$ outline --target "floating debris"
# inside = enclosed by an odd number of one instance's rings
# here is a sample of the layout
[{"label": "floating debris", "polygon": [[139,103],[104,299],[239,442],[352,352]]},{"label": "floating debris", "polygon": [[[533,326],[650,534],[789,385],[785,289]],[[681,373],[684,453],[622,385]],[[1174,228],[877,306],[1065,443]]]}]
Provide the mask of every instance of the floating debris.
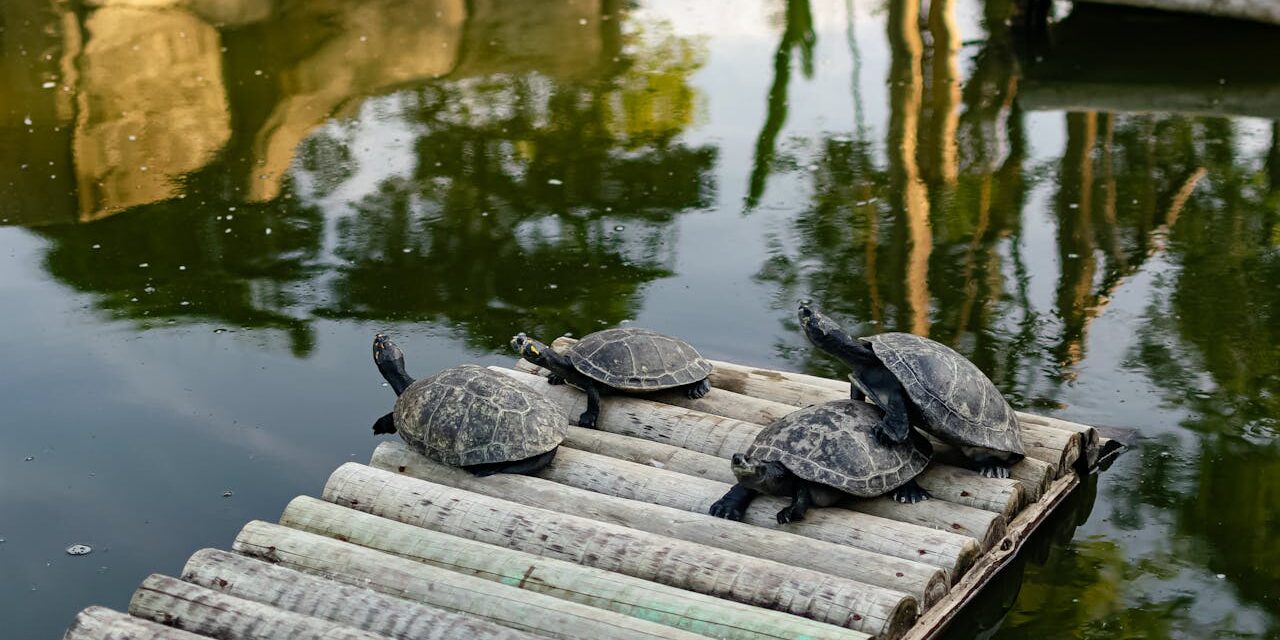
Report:
[{"label": "floating debris", "polygon": [[26,456],[24,460],[28,462],[33,461],[34,461],[35,457],[33,456]]},{"label": "floating debris", "polygon": [[227,490],[222,493],[222,497],[224,498],[228,498],[234,496],[233,491],[229,490]]},{"label": "floating debris", "polygon": [[67,555],[78,556],[87,555],[92,552],[92,547],[82,544],[73,544],[65,549]]},{"label": "floating debris", "polygon": [[93,244],[91,248],[95,250],[97,250],[101,248],[101,245],[99,244]]},{"label": "floating debris", "polygon": [[552,178],[554,179],[549,179],[547,180],[547,184],[552,185],[562,185],[563,183],[561,180]]},{"label": "floating debris", "polygon": [[24,117],[23,122],[24,124],[29,126],[33,124],[32,118],[28,115]]},{"label": "floating debris", "polygon": [[42,88],[47,89],[51,89],[56,87],[56,83],[54,82],[46,82],[42,83]]}]

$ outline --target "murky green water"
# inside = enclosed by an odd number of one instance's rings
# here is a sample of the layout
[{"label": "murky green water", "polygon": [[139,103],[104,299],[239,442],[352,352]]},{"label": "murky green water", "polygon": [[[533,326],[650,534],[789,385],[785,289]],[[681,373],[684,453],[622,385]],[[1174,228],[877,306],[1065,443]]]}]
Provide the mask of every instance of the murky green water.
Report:
[{"label": "murky green water", "polygon": [[[794,300],[811,296],[859,331],[912,330],[955,346],[988,371],[1017,405],[1083,422],[1136,429],[1137,447],[1081,491],[999,584],[961,618],[953,637],[1038,638],[1280,637],[1280,141],[1280,32],[1241,24],[1206,24],[1150,17],[1131,22],[1080,9],[1055,25],[1048,42],[1013,37],[1010,2],[965,0],[782,3],[558,2],[532,7],[493,0],[434,0],[177,2],[190,10],[134,9],[113,0],[78,3],[6,0],[0,13],[0,296],[0,404],[0,615],[7,637],[57,637],[75,611],[93,602],[120,608],[148,572],[177,573],[188,554],[205,545],[226,548],[244,521],[275,518],[291,496],[317,493],[331,469],[372,452],[369,424],[393,402],[368,357],[371,334],[384,329],[399,337],[417,374],[464,362],[509,363],[505,339],[519,329],[548,338],[631,322],[687,337],[709,357],[836,375],[836,364],[811,352],[791,319]],[[91,556],[64,555],[72,542],[93,545]]]}]

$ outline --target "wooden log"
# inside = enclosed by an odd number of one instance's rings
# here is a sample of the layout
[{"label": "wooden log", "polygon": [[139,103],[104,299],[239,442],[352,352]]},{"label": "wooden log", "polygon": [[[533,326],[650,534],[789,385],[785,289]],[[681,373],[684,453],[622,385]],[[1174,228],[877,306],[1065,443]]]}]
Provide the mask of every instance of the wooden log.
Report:
[{"label": "wooden log", "polygon": [[1041,425],[1024,422],[1021,426],[1021,438],[1027,457],[1047,462],[1053,465],[1056,471],[1055,478],[1072,471],[1075,463],[1081,453],[1081,434],[1073,431],[1054,429]]},{"label": "wooden log", "polygon": [[129,610],[132,615],[179,628],[209,637],[243,640],[274,640],[287,637],[293,640],[385,640],[384,636],[337,624],[331,621],[279,609],[261,603],[235,597],[167,576],[153,574],[144,580],[130,601]]},{"label": "wooden log", "polygon": [[198,635],[131,616],[113,610],[98,606],[91,606],[79,612],[63,636],[63,640],[207,640]]},{"label": "wooden log", "polygon": [[536,636],[474,617],[427,606],[367,589],[320,578],[244,556],[216,549],[204,549],[194,553],[183,569],[182,577],[185,581],[232,596],[300,614],[326,620],[399,640],[449,640],[455,638],[482,640],[533,640]]},{"label": "wooden log", "polygon": [[[792,550],[804,543],[790,536],[772,545],[760,545],[760,537],[769,535],[757,528],[743,527],[708,515],[709,506],[729,489],[729,485],[650,468],[569,448],[561,452],[574,463],[559,462],[554,471],[543,470],[565,484],[530,477],[506,476],[477,481],[465,473],[428,461],[396,443],[386,443],[374,453],[375,466],[458,488],[566,513],[581,513],[593,519],[714,546],[729,546],[755,556],[766,554],[783,563],[813,562],[813,554],[801,549],[798,555]],[[742,522],[894,558],[919,562],[946,570],[949,575],[962,573],[977,558],[977,541],[966,536],[844,510],[812,509],[804,521],[779,526],[775,514],[790,500],[762,496],[755,501]],[[883,580],[877,573],[863,576],[858,580]],[[591,486],[589,491],[575,486]]]},{"label": "wooden log", "polygon": [[[456,537],[345,508],[309,497],[298,497],[289,504],[281,518],[281,524],[451,570],[709,636],[731,640],[778,640],[795,637],[854,640],[865,638],[865,634],[787,614],[746,605],[624,575]],[[477,637],[472,634],[446,634],[438,637]]]},{"label": "wooden log", "polygon": [[[601,438],[607,438],[612,434],[630,437],[722,458],[746,451],[763,426],[670,406],[645,398],[615,397],[609,410],[603,409],[595,432],[575,431],[577,440],[588,446],[606,446]],[[924,478],[925,486],[939,489],[938,497],[963,505],[984,508],[981,504],[965,504],[971,496],[989,496],[1002,493],[1007,494],[1000,514],[1010,513],[1018,507],[1017,497],[1013,495],[1006,482],[992,482],[976,474],[967,474],[951,469],[938,479]],[[537,375],[496,367],[489,368],[513,377],[557,402],[570,415],[576,415],[585,408],[585,394],[564,385],[553,386]],[[628,455],[645,456],[645,450],[657,452],[658,447],[641,448]],[[669,462],[675,463],[682,454],[671,453]],[[626,458],[624,454],[606,450],[607,455]],[[689,475],[700,475],[707,472],[705,466]],[[789,413],[794,407],[778,404]],[[951,480],[962,480],[961,484],[946,484]],[[590,433],[598,434],[593,441]],[[951,526],[948,520],[943,527]]]},{"label": "wooden log", "polygon": [[[680,390],[661,391],[644,394],[640,396],[607,395],[602,401],[602,415],[606,407],[620,399],[640,397],[655,402],[716,416],[760,424],[767,424],[795,410],[796,407],[766,399],[756,398],[713,387],[703,398],[693,399],[689,398]],[[515,370],[545,378],[548,371],[522,359],[515,363]],[[585,409],[585,398],[579,403]],[[580,411],[570,415],[574,417],[580,415]],[[565,390],[576,391],[571,388]]]},{"label": "wooden log", "polygon": [[[807,538],[785,531],[761,530],[756,527],[714,518],[705,512],[692,516],[683,509],[646,500],[639,502],[570,485],[564,486],[537,477],[505,476],[474,480],[465,473],[427,460],[398,443],[384,443],[374,454],[372,466],[425,480],[553,511],[570,512],[596,520],[733,552],[820,572],[916,596],[924,608],[946,594],[948,580],[944,571],[929,564]],[[591,454],[565,448],[561,453]]]},{"label": "wooden log", "polygon": [[[939,537],[919,528],[947,532],[978,541],[980,550],[988,548],[1003,535],[1006,521],[1000,514],[937,500],[914,504],[902,504],[884,496],[872,499],[851,499],[841,506],[853,511],[814,509],[802,522],[783,525],[776,524],[776,512],[790,502],[789,498],[761,496],[754,501],[743,521],[805,535],[806,522],[829,521],[831,527],[863,533],[862,539],[890,536],[900,542],[892,553],[879,543],[869,551],[915,560],[920,547],[933,548],[953,544],[960,555],[969,545],[963,540],[949,536]],[[657,504],[702,514],[732,486],[728,483],[692,478],[674,471],[660,469],[574,449],[564,449],[539,476],[565,485],[623,498]],[[941,568],[955,572],[956,565]],[[822,560],[810,560],[817,563],[820,571]],[[876,517],[867,519],[859,513]]]},{"label": "wooden log", "polygon": [[1046,492],[1042,500],[1029,506],[1017,515],[1009,525],[1008,535],[998,548],[985,555],[965,577],[958,583],[939,605],[923,615],[908,633],[904,640],[930,640],[937,637],[946,627],[982,590],[993,579],[1015,558],[1026,541],[1052,513],[1080,482],[1076,474],[1068,474],[1054,482]]},{"label": "wooden log", "polygon": [[[711,361],[714,368],[710,378],[713,386],[753,396],[796,406],[802,406],[849,397],[851,384],[847,381],[835,380],[805,374],[752,367],[719,361]],[[1026,412],[1015,411],[1021,427],[1025,430],[1028,425],[1037,425],[1057,430],[1081,433],[1081,446],[1095,445],[1098,438],[1097,430],[1090,426]],[[557,340],[556,344],[570,345],[569,339]]]},{"label": "wooden log", "polygon": [[[725,459],[656,442],[590,429],[571,427],[562,446],[608,456],[635,463],[715,481],[733,484],[736,479]],[[937,499],[998,513],[1009,519],[1022,507],[1025,498],[1020,483],[1011,479],[985,478],[975,471],[941,464],[931,464],[916,480]]]},{"label": "wooden log", "polygon": [[[762,427],[758,424],[667,405],[649,400],[624,396],[609,396],[602,404],[596,429],[650,440],[723,457],[745,451]],[[499,367],[489,367],[495,371],[513,377],[557,403],[570,416],[578,416],[586,407],[586,394],[567,385],[550,386],[542,376]]]},{"label": "wooden log", "polygon": [[451,611],[464,613],[499,624],[550,638],[593,640],[604,637],[655,640],[666,638],[694,640],[700,636],[642,620],[431,566],[337,540],[255,520],[244,527],[233,544],[234,551],[293,569]]},{"label": "wooden log", "polygon": [[1096,466],[1101,453],[1101,436],[1095,427],[1051,417],[1019,412],[1019,419],[1022,424],[1036,424],[1052,429],[1078,433],[1080,437],[1080,452],[1077,466],[1083,465],[1085,471]]},{"label": "wooden log", "polygon": [[[917,616],[918,604],[913,596],[803,569],[615,525],[515,503],[350,463],[336,470],[324,488],[325,500],[410,524],[483,541],[621,573],[709,595],[799,615],[887,638],[898,638]],[[505,474],[484,479],[500,480]]]},{"label": "wooden log", "polygon": [[[1028,457],[1010,467],[1010,478],[1018,482],[1023,491],[1026,503],[1036,502],[1057,476],[1057,468],[1052,464]],[[931,465],[944,464],[956,467],[967,467],[971,464],[956,448],[935,439],[929,438],[934,448],[934,456]]]}]

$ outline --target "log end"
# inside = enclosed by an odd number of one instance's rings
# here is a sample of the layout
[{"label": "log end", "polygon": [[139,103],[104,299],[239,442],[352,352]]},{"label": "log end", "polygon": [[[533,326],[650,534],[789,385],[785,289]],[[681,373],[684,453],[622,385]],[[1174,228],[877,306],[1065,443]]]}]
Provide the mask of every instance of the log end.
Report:
[{"label": "log end", "polygon": [[[916,599],[910,596],[905,596],[887,616],[882,630],[874,636],[878,640],[896,640],[903,637],[911,628],[919,617],[920,613],[920,608]],[[847,626],[853,627],[857,621],[851,621]]]},{"label": "log end", "polygon": [[946,572],[939,568],[929,579],[925,585],[920,606],[921,610],[927,610],[939,602],[949,593],[950,589]]},{"label": "log end", "polygon": [[1000,540],[1004,538],[1007,532],[1007,519],[1003,516],[998,516],[991,519],[990,524],[980,540],[981,549],[985,552],[995,547]]},{"label": "log end", "polygon": [[955,567],[951,575],[951,583],[954,585],[977,561],[981,551],[978,541],[972,538],[966,538],[965,542],[962,546],[957,556]]}]

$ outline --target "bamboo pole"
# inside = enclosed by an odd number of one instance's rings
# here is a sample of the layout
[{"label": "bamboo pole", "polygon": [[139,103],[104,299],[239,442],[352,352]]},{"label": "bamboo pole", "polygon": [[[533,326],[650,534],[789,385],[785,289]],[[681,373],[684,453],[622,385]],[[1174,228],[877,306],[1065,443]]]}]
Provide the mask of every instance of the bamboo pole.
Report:
[{"label": "bamboo pole", "polygon": [[[324,490],[325,500],[409,524],[447,533],[463,532],[466,537],[625,574],[744,603],[792,613],[886,638],[897,638],[919,613],[917,601],[913,596],[836,577],[608,523],[531,507],[347,462],[332,474]],[[484,480],[498,481],[510,476],[502,474]]]},{"label": "bamboo pole", "polygon": [[[725,459],[656,442],[590,429],[570,427],[562,446],[706,479],[732,484],[736,479]],[[947,465],[932,464],[915,479],[937,499],[998,513],[1007,519],[1012,517],[1023,504],[1024,497],[1021,485],[1013,479],[985,478],[975,471]]]},{"label": "bamboo pole", "polygon": [[204,549],[194,553],[183,569],[182,577],[185,581],[235,597],[374,633],[398,640],[449,640],[455,638],[467,638],[473,640],[533,640],[536,636],[474,617],[427,606],[360,587],[343,584],[233,553],[212,549]]},{"label": "bamboo pole", "polygon": [[99,606],[91,606],[79,612],[63,636],[63,640],[207,640],[196,634],[166,626]]},{"label": "bamboo pole", "polygon": [[130,613],[135,616],[180,627],[187,631],[214,638],[234,638],[238,640],[274,640],[287,637],[293,640],[385,640],[384,636],[337,624],[331,621],[307,616],[275,608],[261,603],[234,597],[174,578],[153,573],[145,579],[132,598],[129,607]]},{"label": "bamboo pole", "polygon": [[[837,640],[865,639],[865,634],[787,614],[745,605],[620,574],[477,542],[375,516],[304,496],[291,501],[281,518],[281,524],[454,571],[655,622],[712,637],[733,640],[778,640],[798,637]],[[437,637],[477,637],[470,633],[446,634]]]},{"label": "bamboo pole", "polygon": [[233,544],[234,551],[293,569],[451,611],[466,613],[499,624],[550,638],[588,640],[603,638],[626,638],[652,640],[667,638],[694,640],[700,636],[642,620],[533,592],[450,571],[321,536],[255,520],[244,527]]},{"label": "bamboo pole", "polygon": [[[590,518],[790,564],[808,565],[818,561],[818,570],[830,573],[842,565],[821,561],[832,550],[814,551],[803,539],[811,538],[886,556],[928,564],[958,576],[977,558],[978,542],[966,536],[839,509],[812,509],[804,521],[779,526],[775,514],[790,500],[763,496],[754,501],[742,522],[779,531],[772,533],[710,517],[708,508],[730,488],[727,484],[696,478],[571,449],[558,453],[568,459],[541,472],[565,485],[540,478],[508,475],[478,479],[463,471],[433,463],[398,443],[383,443],[374,454],[374,466],[453,487],[565,513],[581,513]],[[899,576],[884,577],[882,568],[860,560],[840,570],[857,571],[860,565],[873,573],[859,573],[858,581],[892,585],[895,590],[917,593],[932,581],[907,583],[915,588],[904,588]]]}]

